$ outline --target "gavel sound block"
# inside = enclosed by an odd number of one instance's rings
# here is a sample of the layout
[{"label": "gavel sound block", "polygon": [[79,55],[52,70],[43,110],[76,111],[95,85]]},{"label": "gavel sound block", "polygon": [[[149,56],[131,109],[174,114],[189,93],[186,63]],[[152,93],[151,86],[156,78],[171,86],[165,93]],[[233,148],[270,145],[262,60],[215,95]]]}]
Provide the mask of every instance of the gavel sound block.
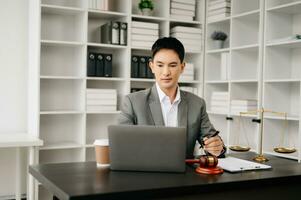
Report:
[{"label": "gavel sound block", "polygon": [[217,166],[218,162],[218,161],[217,157],[213,156],[209,156],[206,155],[202,156],[198,159],[186,159],[186,163],[191,164],[197,163],[200,165],[194,170],[198,173],[203,174],[219,174],[223,173],[223,169]]}]

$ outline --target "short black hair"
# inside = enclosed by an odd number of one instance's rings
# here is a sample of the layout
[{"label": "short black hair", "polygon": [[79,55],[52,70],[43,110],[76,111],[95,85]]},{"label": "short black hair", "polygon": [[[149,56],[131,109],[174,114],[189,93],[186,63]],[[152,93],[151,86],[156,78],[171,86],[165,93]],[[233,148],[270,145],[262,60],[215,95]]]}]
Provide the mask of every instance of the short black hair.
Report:
[{"label": "short black hair", "polygon": [[152,52],[152,60],[153,60],[156,53],[162,49],[170,49],[175,51],[178,55],[181,62],[182,63],[184,59],[185,54],[185,50],[183,44],[177,39],[173,37],[162,37],[164,38],[159,38],[153,45],[151,50]]}]

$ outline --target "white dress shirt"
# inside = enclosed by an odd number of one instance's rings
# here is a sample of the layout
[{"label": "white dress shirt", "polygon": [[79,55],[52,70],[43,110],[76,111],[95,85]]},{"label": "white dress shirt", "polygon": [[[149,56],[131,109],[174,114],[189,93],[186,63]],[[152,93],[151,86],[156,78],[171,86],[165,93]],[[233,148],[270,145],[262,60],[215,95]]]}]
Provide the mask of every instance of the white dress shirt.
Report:
[{"label": "white dress shirt", "polygon": [[177,93],[173,103],[171,103],[170,99],[160,88],[157,82],[156,85],[156,86],[159,97],[163,117],[165,126],[173,127],[177,127],[178,125],[178,106],[181,100],[179,86],[177,88]]}]

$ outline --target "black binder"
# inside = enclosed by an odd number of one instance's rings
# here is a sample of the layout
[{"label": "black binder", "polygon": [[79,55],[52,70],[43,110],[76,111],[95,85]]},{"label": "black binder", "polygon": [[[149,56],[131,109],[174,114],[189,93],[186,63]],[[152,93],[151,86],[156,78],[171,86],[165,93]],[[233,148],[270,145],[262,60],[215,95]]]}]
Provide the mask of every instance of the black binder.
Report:
[{"label": "black binder", "polygon": [[96,76],[99,77],[103,77],[104,75],[104,58],[103,54],[97,54],[96,61]]},{"label": "black binder", "polygon": [[139,78],[145,78],[147,77],[146,74],[147,76],[146,72],[147,74],[146,62],[146,58],[142,56],[141,56],[139,60]]},{"label": "black binder", "polygon": [[95,76],[96,74],[96,54],[91,52],[88,52],[87,67],[87,76]]},{"label": "black binder", "polygon": [[132,56],[131,67],[131,77],[134,78],[138,78],[139,76],[139,56],[132,55],[134,56]]},{"label": "black binder", "polygon": [[147,72],[147,78],[154,78],[154,74],[152,72],[150,66],[149,68],[149,63],[152,59],[152,58],[148,56],[147,58],[146,56],[147,66],[146,64]]},{"label": "black binder", "polygon": [[112,54],[104,54],[104,76],[107,77],[112,77],[112,61],[113,57],[112,59]]},{"label": "black binder", "polygon": [[127,23],[123,22],[120,22],[120,30],[119,34],[120,33],[119,37],[120,41],[120,45],[127,45]]}]

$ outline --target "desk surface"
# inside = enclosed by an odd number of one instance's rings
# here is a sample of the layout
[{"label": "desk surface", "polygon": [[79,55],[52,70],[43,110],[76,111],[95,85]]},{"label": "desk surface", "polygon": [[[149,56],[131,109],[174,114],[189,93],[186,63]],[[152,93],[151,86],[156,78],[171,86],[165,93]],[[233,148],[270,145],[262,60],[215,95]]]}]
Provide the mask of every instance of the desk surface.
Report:
[{"label": "desk surface", "polygon": [[[95,162],[70,163],[58,164],[43,164],[29,167],[30,173],[48,190],[60,199],[99,199],[100,197],[106,199],[120,199],[126,197],[136,198],[138,199],[177,196],[191,194],[203,194],[207,192],[211,192],[235,189],[235,191],[256,186],[262,187],[271,185],[292,184],[300,183],[301,177],[301,165],[295,161],[271,156],[267,156],[270,160],[267,164],[272,166],[272,169],[267,170],[249,171],[234,173],[224,173],[220,175],[205,175],[195,174],[193,167],[187,167],[186,173],[176,174],[178,173],[156,173],[111,171],[108,169],[101,169],[97,168]],[[250,160],[256,154],[250,153],[243,153],[239,154],[232,154],[232,156]]]}]

